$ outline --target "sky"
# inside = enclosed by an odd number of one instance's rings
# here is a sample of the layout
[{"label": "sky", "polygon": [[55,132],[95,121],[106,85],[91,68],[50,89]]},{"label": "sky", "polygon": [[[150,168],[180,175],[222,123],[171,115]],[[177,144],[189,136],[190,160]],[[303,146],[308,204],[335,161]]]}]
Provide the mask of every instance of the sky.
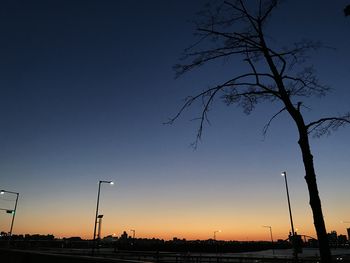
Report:
[{"label": "sky", "polygon": [[[298,233],[315,237],[301,157],[298,147],[296,129],[287,115],[282,115],[273,122],[266,137],[262,135],[263,127],[278,109],[279,105],[260,104],[249,116],[236,106],[228,107],[217,101],[209,114],[210,124],[205,126],[202,140],[195,150],[190,145],[195,140],[199,108],[195,106],[188,110],[172,125],[163,124],[177,112],[186,97],[223,80],[230,69],[225,63],[208,65],[176,79],[172,66],[178,62],[183,50],[195,41],[193,21],[207,1],[151,0],[147,1],[75,0],[31,1],[5,0],[0,5],[0,188],[20,193],[13,234],[53,234],[58,237],[79,236],[92,239],[98,184],[98,180],[114,180],[115,186],[102,184],[99,213],[104,215],[102,235],[120,234],[124,231],[136,230],[136,237],[209,239],[217,229],[217,240],[270,240],[269,231],[263,225],[271,225],[275,239],[286,239],[290,228],[285,186],[281,171],[287,172],[294,223]],[[319,80],[334,88],[327,97],[309,100],[307,105],[313,110],[305,110],[306,120],[312,120],[349,111],[350,19],[343,16],[343,9],[349,1],[286,1],[275,12],[268,27],[269,41],[282,46],[303,39],[319,40],[333,48],[319,50],[311,55],[310,62],[316,67]],[[319,188],[327,230],[344,234],[350,225],[349,186],[350,127],[340,129],[330,136],[311,140]],[[0,208],[13,209],[15,195],[0,195]],[[8,233],[12,216],[0,211],[0,230]]]}]

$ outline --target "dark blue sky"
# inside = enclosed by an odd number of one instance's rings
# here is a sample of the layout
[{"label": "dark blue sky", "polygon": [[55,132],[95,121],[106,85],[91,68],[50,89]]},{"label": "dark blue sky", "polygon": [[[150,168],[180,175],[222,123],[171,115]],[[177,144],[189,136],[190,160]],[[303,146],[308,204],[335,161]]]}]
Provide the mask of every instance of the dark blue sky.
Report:
[{"label": "dark blue sky", "polygon": [[[212,229],[225,228],[225,238],[234,239],[242,221],[248,221],[259,228],[246,235],[256,238],[253,232],[260,231],[261,217],[256,223],[252,218],[262,205],[258,202],[263,195],[271,205],[267,215],[265,225],[275,220],[282,234],[289,225],[285,209],[283,185],[278,175],[282,169],[291,173],[291,184],[300,215],[301,228],[313,233],[311,219],[302,217],[308,202],[295,130],[286,115],[274,122],[266,139],[262,137],[261,130],[270,117],[279,109],[278,105],[258,106],[256,111],[247,116],[234,106],[229,108],[219,103],[210,114],[212,125],[205,129],[202,142],[195,152],[189,145],[195,139],[196,123],[190,120],[197,116],[196,107],[190,110],[172,126],[162,124],[176,112],[185,97],[220,81],[231,72],[225,63],[204,67],[175,80],[172,66],[177,63],[183,49],[194,42],[192,21],[206,1],[97,1],[2,1],[0,12],[0,187],[21,192],[22,198],[18,218],[18,232],[50,232],[50,228],[42,228],[43,222],[52,221],[69,212],[75,218],[86,217],[86,223],[56,233],[87,236],[93,222],[96,182],[100,179],[112,179],[118,182],[112,194],[106,195],[111,207],[119,207],[105,219],[109,233],[135,228],[145,235],[153,234],[205,237]],[[350,19],[343,16],[342,10],[348,1],[290,1],[285,2],[271,19],[269,29],[270,41],[280,45],[306,38],[319,40],[335,48],[317,51],[310,62],[315,65],[321,81],[335,89],[327,98],[308,101],[315,111],[305,113],[310,117],[341,113],[349,110]],[[315,150],[316,167],[320,177],[321,195],[326,196],[325,205],[333,228],[342,228],[334,223],[350,218],[350,214],[343,211],[341,200],[349,200],[348,185],[349,128],[342,129],[331,137],[311,141]],[[183,221],[167,234],[166,227],[171,228],[177,215],[174,211],[178,211]],[[209,209],[218,216],[211,218],[195,227]],[[134,218],[148,218],[158,227],[138,221]],[[52,212],[43,217],[40,212],[43,208]],[[189,233],[188,225],[193,225],[193,233]],[[149,214],[157,215],[157,223]],[[281,216],[283,224],[277,222]]]}]

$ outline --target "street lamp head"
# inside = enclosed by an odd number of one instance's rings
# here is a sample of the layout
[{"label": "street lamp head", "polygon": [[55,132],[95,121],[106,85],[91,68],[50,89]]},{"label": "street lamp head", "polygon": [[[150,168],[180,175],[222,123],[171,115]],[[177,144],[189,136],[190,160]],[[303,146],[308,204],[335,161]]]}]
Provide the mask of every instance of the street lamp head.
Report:
[{"label": "street lamp head", "polygon": [[281,176],[286,176],[286,172],[285,171],[281,173]]},{"label": "street lamp head", "polygon": [[1,190],[0,193],[2,195],[6,192],[3,190]]},{"label": "street lamp head", "polygon": [[101,180],[100,179],[99,184],[104,183],[112,185],[114,185],[114,182],[112,181]]}]

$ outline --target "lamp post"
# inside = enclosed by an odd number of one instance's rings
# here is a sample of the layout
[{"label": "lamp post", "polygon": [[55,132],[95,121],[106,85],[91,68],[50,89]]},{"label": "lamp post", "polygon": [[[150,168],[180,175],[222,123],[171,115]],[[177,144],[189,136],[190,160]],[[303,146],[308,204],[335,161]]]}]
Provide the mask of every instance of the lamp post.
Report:
[{"label": "lamp post", "polygon": [[270,234],[272,246],[272,252],[274,256],[275,253],[274,248],[274,244],[272,232],[272,227],[270,226],[262,226],[265,228],[269,228],[270,230]]},{"label": "lamp post", "polygon": [[[10,229],[9,235],[9,239],[11,239],[13,227],[16,213],[19,196],[19,193],[5,190],[0,190],[0,194],[2,195],[6,193],[13,194],[15,194],[16,195],[15,206],[13,210],[12,211],[12,219]],[[8,211],[10,211],[9,209]]]},{"label": "lamp post", "polygon": [[288,205],[290,218],[291,227],[293,238],[295,234],[294,229],[293,221],[292,217],[292,213],[291,209],[289,193],[287,179],[287,174],[285,171],[280,174],[284,177],[285,181],[286,190],[287,196]]},{"label": "lamp post", "polygon": [[220,233],[221,231],[222,230],[217,230],[212,233],[214,233],[213,238],[215,241],[216,239],[216,233]]},{"label": "lamp post", "polygon": [[110,181],[100,180],[98,186],[97,202],[96,207],[96,211],[94,223],[93,243],[92,250],[92,255],[94,255],[95,244],[96,238],[96,232],[97,224],[98,214],[99,204],[100,194],[101,184],[104,183],[112,185],[115,183],[112,181]]},{"label": "lamp post", "polygon": [[287,178],[287,174],[285,171],[280,174],[284,177],[285,181],[285,183],[286,189],[287,197],[289,212],[291,226],[292,236],[292,242],[294,253],[294,257],[297,258],[297,250],[295,242],[296,242],[296,238],[294,228],[292,214],[290,202],[289,192],[288,187]]}]

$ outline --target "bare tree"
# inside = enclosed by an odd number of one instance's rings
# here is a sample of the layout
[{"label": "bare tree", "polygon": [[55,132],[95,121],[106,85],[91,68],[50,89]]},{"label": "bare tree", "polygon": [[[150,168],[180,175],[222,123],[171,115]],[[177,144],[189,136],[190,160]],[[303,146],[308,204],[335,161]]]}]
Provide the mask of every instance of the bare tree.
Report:
[{"label": "bare tree", "polygon": [[308,138],[312,134],[317,137],[328,133],[350,122],[350,113],[335,117],[324,117],[309,123],[305,122],[303,110],[304,106],[303,98],[326,95],[328,87],[320,84],[312,67],[305,67],[308,52],[322,47],[321,43],[310,41],[305,41],[298,42],[286,48],[279,48],[268,42],[265,31],[265,27],[271,15],[279,4],[281,0],[256,0],[254,10],[249,9],[245,0],[236,0],[234,1],[226,1],[214,9],[209,7],[206,11],[201,13],[203,20],[197,23],[196,34],[199,40],[184,51],[183,63],[175,66],[177,77],[210,62],[222,59],[241,58],[246,65],[247,71],[243,73],[238,73],[214,86],[208,88],[201,92],[187,98],[180,110],[168,123],[173,122],[189,107],[196,101],[200,101],[202,105],[196,142],[201,138],[204,125],[207,120],[207,115],[216,97],[221,98],[223,102],[229,105],[234,104],[241,106],[246,113],[250,113],[256,104],[264,101],[278,103],[282,105],[280,110],[274,114],[263,130],[265,134],[272,120],[283,112],[288,113],[297,127],[299,138],[298,143],[301,151],[305,172],[305,178],[309,193],[309,201],[313,214],[314,225],[317,233],[321,259],[322,263],[331,262],[331,255],[317,185],[313,159]]}]

